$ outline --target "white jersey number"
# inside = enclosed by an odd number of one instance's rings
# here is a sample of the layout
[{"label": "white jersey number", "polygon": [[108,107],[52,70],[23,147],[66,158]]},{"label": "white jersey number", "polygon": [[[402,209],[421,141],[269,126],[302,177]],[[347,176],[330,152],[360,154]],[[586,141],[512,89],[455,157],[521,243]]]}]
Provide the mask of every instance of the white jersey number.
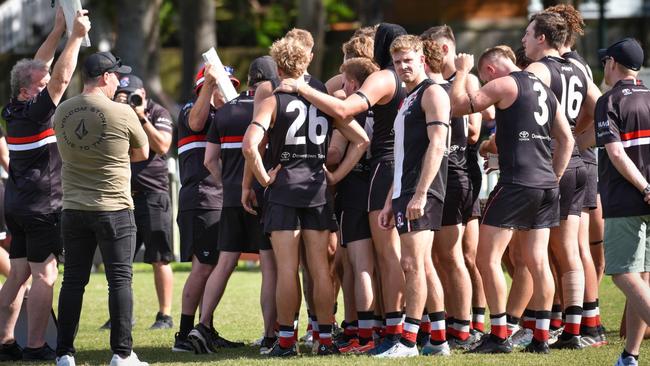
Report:
[{"label": "white jersey number", "polygon": [[540,82],[533,82],[533,90],[538,93],[538,104],[541,109],[541,113],[537,111],[534,112],[534,116],[537,124],[541,126],[549,122],[549,111],[547,103],[548,94],[543,86]]},{"label": "white jersey number", "polygon": [[[306,145],[306,137],[308,137],[311,143],[318,145],[322,144],[325,140],[328,132],[328,122],[325,117],[317,115],[317,109],[311,104],[308,110],[304,102],[297,100],[293,100],[287,105],[286,112],[289,113],[298,112],[298,115],[288,128],[285,140],[285,145]],[[297,136],[298,133],[306,121],[308,122],[308,127],[307,136]]]},{"label": "white jersey number", "polygon": [[583,95],[576,89],[584,87],[579,78],[575,75],[571,75],[567,84],[566,76],[561,73],[562,93],[562,97],[560,104],[562,109],[569,118],[575,120],[579,113],[583,100]]}]

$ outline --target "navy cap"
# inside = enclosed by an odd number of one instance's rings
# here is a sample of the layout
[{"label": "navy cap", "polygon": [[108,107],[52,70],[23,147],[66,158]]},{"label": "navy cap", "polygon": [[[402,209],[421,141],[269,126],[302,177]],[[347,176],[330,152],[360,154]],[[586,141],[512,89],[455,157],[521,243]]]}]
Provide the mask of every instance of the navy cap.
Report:
[{"label": "navy cap", "polygon": [[632,38],[624,38],[611,45],[606,49],[600,49],[598,52],[599,57],[602,61],[606,57],[611,57],[618,63],[633,71],[638,71],[643,64],[644,58],[644,53],[639,42]]},{"label": "navy cap", "polygon": [[87,57],[84,63],[84,72],[90,77],[96,77],[101,75],[105,72],[116,72],[122,74],[128,74],[132,71],[131,66],[123,65],[120,59],[115,57],[111,52],[98,52]]},{"label": "navy cap", "polygon": [[119,85],[115,94],[124,92],[129,94],[134,92],[136,90],[140,89],[144,89],[144,85],[142,80],[138,77],[134,75],[126,75],[121,77],[119,81]]},{"label": "navy cap", "polygon": [[264,56],[256,58],[252,61],[249,68],[248,77],[248,85],[252,86],[259,82],[266,81],[277,81],[279,77],[277,73],[277,66],[274,60],[269,56]]}]

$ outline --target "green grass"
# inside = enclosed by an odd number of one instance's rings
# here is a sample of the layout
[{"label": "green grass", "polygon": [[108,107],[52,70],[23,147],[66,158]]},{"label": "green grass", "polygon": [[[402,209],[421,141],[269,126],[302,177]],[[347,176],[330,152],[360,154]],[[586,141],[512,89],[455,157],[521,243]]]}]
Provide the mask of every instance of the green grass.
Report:
[{"label": "green grass", "polygon": [[[289,360],[276,360],[259,356],[257,348],[249,347],[237,350],[225,350],[218,354],[206,355],[180,354],[170,352],[176,330],[148,331],[158,307],[153,282],[153,276],[148,266],[137,264],[134,279],[134,308],[137,322],[133,331],[134,349],[142,360],[152,363],[170,365],[187,365],[211,363],[227,365],[335,365],[340,366],[357,364],[370,365],[420,365],[424,364],[455,365],[613,365],[623,346],[618,336],[618,328],[625,298],[607,277],[601,285],[601,312],[603,321],[608,330],[609,346],[581,351],[555,351],[546,356],[526,354],[516,352],[509,355],[468,355],[457,353],[448,358],[430,358],[420,357],[403,360],[377,360],[363,356],[313,357],[306,352],[304,356]],[[241,270],[234,273],[221,303],[215,314],[215,324],[222,335],[229,339],[250,342],[260,336],[263,325],[259,307],[259,290],[261,275],[257,270]],[[76,361],[78,365],[90,365],[107,364],[111,357],[109,346],[109,332],[97,330],[108,317],[107,302],[107,287],[104,275],[99,273],[92,275],[86,290],[84,303],[76,345],[77,350]],[[178,323],[180,308],[180,294],[187,275],[187,266],[178,266],[175,273],[173,314],[174,322]],[[302,307],[300,331],[304,331],[306,314]],[[650,346],[644,344],[641,356],[650,357]],[[342,320],[342,305],[337,319]],[[56,291],[56,298],[60,285],[60,279]]]}]

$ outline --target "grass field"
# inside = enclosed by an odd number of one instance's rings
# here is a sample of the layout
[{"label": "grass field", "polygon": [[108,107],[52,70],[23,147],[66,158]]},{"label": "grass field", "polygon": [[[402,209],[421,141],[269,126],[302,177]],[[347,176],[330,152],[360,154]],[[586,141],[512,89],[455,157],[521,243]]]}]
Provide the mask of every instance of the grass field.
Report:
[{"label": "grass field", "polygon": [[[618,327],[625,299],[608,277],[604,280],[601,289],[601,312],[603,321],[608,330],[609,345],[580,351],[555,351],[548,355],[533,355],[516,352],[509,355],[468,355],[457,353],[447,358],[420,357],[397,360],[377,360],[362,356],[316,357],[307,354],[298,358],[277,360],[259,356],[257,347],[249,347],[208,355],[180,354],[170,352],[176,330],[148,331],[158,307],[153,282],[153,276],[148,266],[137,264],[134,277],[134,291],[136,323],[133,333],[134,349],[141,359],[155,364],[184,365],[215,363],[226,365],[335,365],[340,366],[357,364],[370,365],[421,365],[425,364],[446,365],[550,365],[558,366],[571,365],[613,365],[622,349],[622,343],[618,336]],[[215,326],[224,337],[249,343],[260,336],[263,324],[259,308],[259,291],[261,276],[257,270],[239,270],[233,274],[221,304],[215,314]],[[77,350],[76,361],[78,365],[94,365],[107,364],[112,356],[109,347],[109,332],[97,330],[108,317],[107,288],[104,274],[93,274],[86,290],[84,304],[76,344]],[[178,322],[180,310],[180,296],[183,284],[189,273],[185,265],[177,265],[175,274],[173,314],[174,322]],[[643,344],[641,364],[650,356],[650,345]],[[304,332],[306,314],[303,306],[300,330]],[[58,298],[59,280],[55,293],[55,308]],[[342,306],[339,306],[338,321],[342,320]]]}]

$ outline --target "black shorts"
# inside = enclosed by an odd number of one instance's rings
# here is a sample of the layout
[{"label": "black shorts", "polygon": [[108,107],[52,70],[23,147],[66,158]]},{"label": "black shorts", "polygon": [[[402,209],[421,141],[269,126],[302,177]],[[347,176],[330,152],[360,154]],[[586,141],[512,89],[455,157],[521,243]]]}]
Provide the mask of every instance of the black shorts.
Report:
[{"label": "black shorts", "polygon": [[194,255],[200,263],[213,265],[217,263],[219,252],[217,248],[218,243],[219,223],[221,216],[221,210],[190,210],[186,211],[179,211],[177,219],[181,243],[181,261],[191,262]]},{"label": "black shorts", "polygon": [[168,192],[140,192],[133,195],[134,207],[134,216],[137,229],[135,254],[137,253],[142,245],[144,244],[145,250],[143,259],[145,263],[166,262],[170,262],[174,260],[172,236],[172,215],[170,198]]},{"label": "black shorts", "polygon": [[450,226],[460,224],[465,225],[472,215],[473,208],[474,204],[473,200],[472,189],[467,187],[453,186],[448,185],[446,189],[441,226]]},{"label": "black shorts", "polygon": [[315,207],[294,207],[286,206],[272,202],[267,202],[264,214],[264,232],[269,233],[275,231],[298,230],[313,230],[322,231],[331,229],[334,214],[329,204]]},{"label": "black shorts", "polygon": [[583,204],[585,196],[587,180],[587,171],[585,166],[574,168],[567,168],[564,173],[560,181],[560,220],[566,220],[569,215],[580,216],[583,208]]},{"label": "black shorts", "polygon": [[371,174],[368,201],[368,212],[370,212],[383,209],[390,189],[393,183],[394,165],[394,161],[380,161],[372,164],[371,167]]},{"label": "black shorts", "polygon": [[9,252],[10,259],[26,258],[28,262],[42,263],[52,254],[57,258],[62,252],[62,242],[60,222],[61,216],[61,212],[56,213],[24,215],[6,214],[5,217],[8,228],[12,236]]},{"label": "black shorts", "polygon": [[583,204],[583,208],[591,210],[595,210],[597,207],[598,183],[598,166],[594,164],[589,164],[585,163],[586,171],[586,181],[584,199]]},{"label": "black shorts", "polygon": [[507,185],[497,184],[491,193],[486,204],[481,224],[499,227],[523,230],[549,228],[559,226],[559,188],[552,188],[546,189],[525,187],[518,185]]},{"label": "black shorts", "polygon": [[392,206],[395,218],[395,224],[399,234],[402,235],[410,232],[426,230],[439,230],[441,226],[443,206],[443,201],[433,196],[427,196],[427,202],[424,209],[424,215],[418,219],[414,220],[406,220],[406,209],[408,204],[412,198],[412,195],[404,195],[392,200]]},{"label": "black shorts", "polygon": [[481,217],[481,201],[479,197],[481,192],[482,184],[483,177],[480,168],[478,165],[474,168],[470,167],[470,179],[472,187],[472,210],[471,217]]},{"label": "black shorts", "polygon": [[219,251],[230,252],[257,253],[259,249],[260,244],[264,239],[265,235],[258,216],[246,212],[243,207],[224,207],[222,211],[221,218],[219,224],[219,234],[218,247]]},{"label": "black shorts", "polygon": [[361,240],[370,239],[371,235],[368,212],[366,210],[350,208],[342,208],[338,213],[338,220],[340,228],[340,242],[342,247],[347,247],[347,244],[350,243]]}]

